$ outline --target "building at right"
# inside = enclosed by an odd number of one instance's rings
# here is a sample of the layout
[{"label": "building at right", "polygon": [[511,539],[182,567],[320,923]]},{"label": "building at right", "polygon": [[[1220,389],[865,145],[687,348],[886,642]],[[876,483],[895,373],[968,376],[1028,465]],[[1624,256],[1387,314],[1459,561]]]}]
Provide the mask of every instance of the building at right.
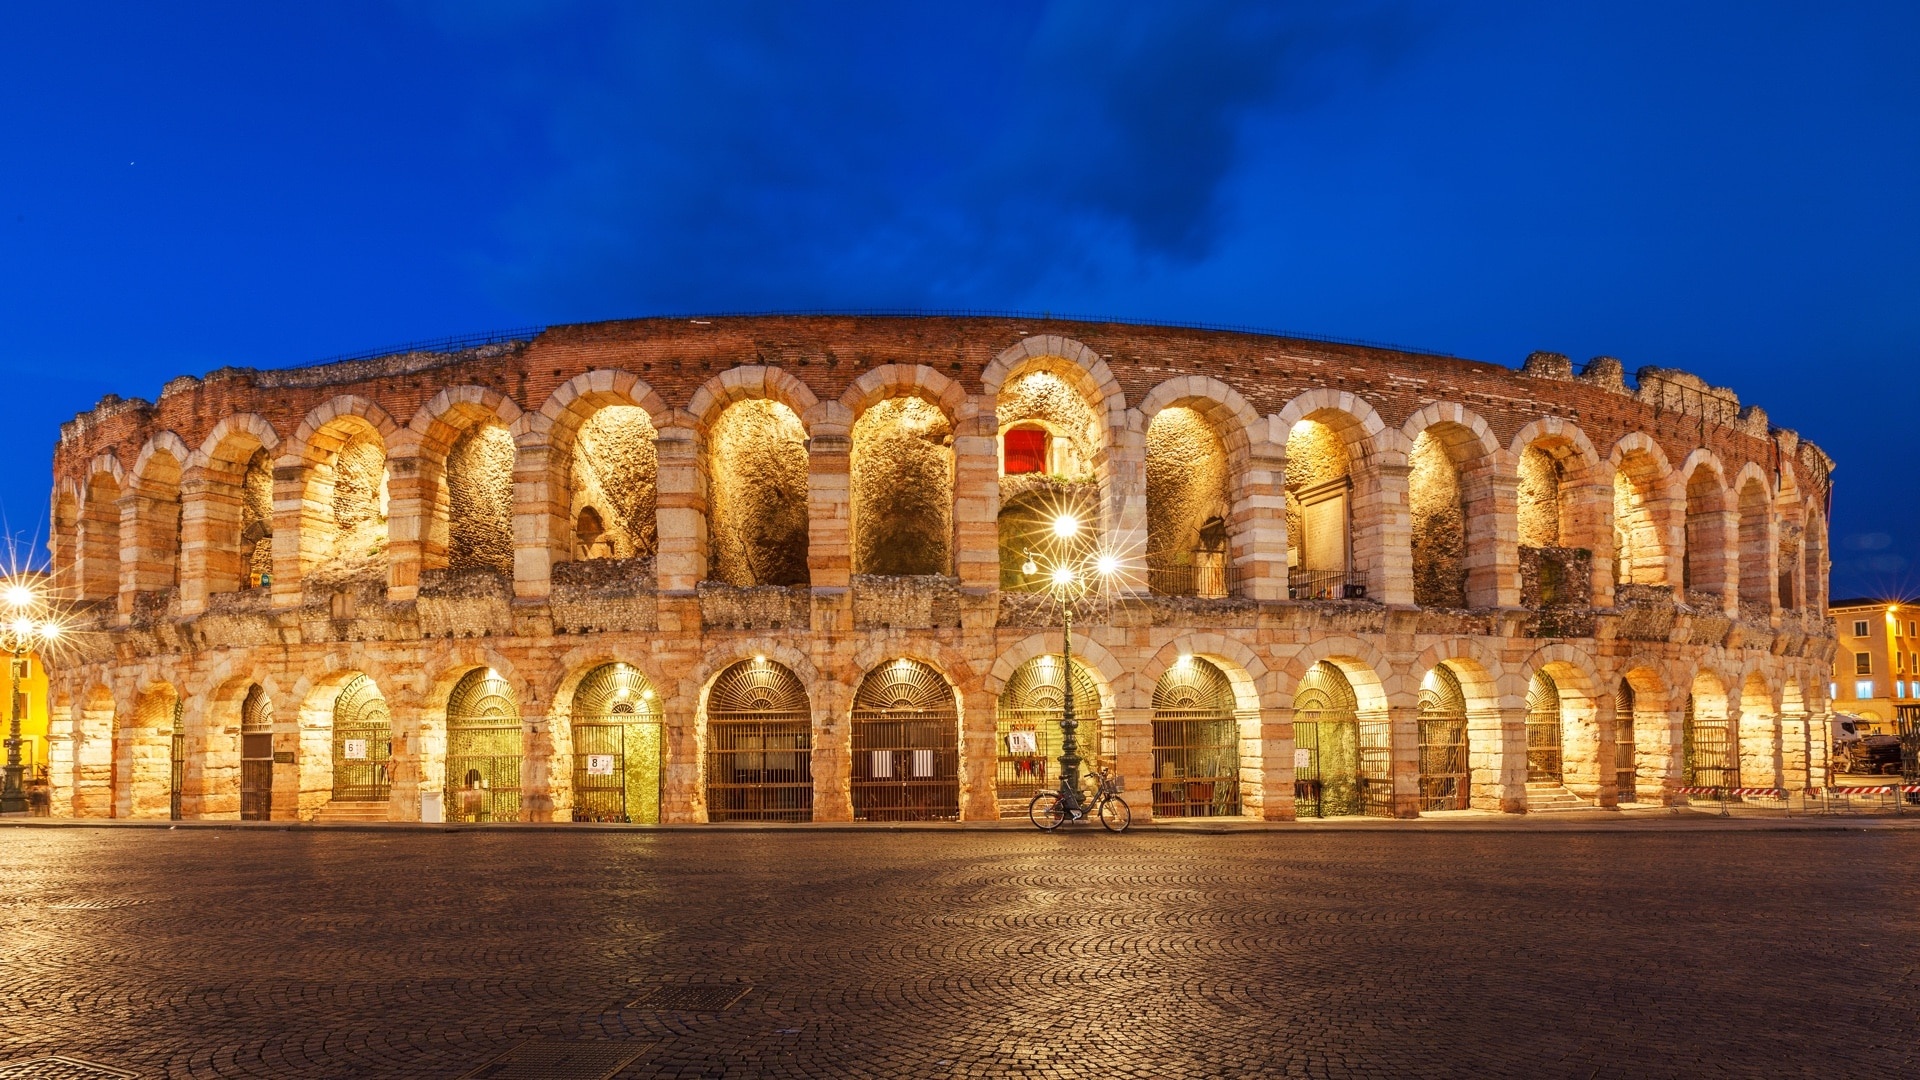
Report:
[{"label": "building at right", "polygon": [[1861,734],[1894,734],[1894,720],[1899,706],[1920,704],[1920,605],[1870,598],[1851,598],[1833,602],[1829,608],[1838,634],[1832,680],[1828,689],[1835,711],[1854,715],[1864,722]]}]

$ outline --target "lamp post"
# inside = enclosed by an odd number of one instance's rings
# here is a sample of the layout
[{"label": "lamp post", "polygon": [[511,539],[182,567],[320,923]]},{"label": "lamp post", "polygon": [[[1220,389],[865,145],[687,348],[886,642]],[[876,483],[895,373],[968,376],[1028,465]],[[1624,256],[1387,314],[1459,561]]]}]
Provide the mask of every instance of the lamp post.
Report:
[{"label": "lamp post", "polygon": [[[1075,602],[1093,594],[1110,582],[1119,569],[1119,562],[1112,554],[1078,551],[1075,544],[1081,528],[1079,520],[1072,513],[1061,513],[1051,524],[1056,550],[1047,575],[1047,590],[1062,610],[1063,704],[1062,708],[1059,800],[1073,820],[1081,819],[1087,810],[1080,792],[1080,767],[1083,761],[1078,752],[1071,646]],[[1042,569],[1030,554],[1021,569],[1030,577]]]},{"label": "lamp post", "polygon": [[7,610],[5,620],[0,622],[0,647],[9,657],[12,688],[4,781],[0,788],[0,813],[17,813],[27,810],[21,756],[22,703],[25,698],[24,684],[30,673],[30,655],[40,647],[57,639],[61,631],[59,623],[51,617],[46,600],[39,591],[25,581],[16,578],[0,585],[0,600]]}]

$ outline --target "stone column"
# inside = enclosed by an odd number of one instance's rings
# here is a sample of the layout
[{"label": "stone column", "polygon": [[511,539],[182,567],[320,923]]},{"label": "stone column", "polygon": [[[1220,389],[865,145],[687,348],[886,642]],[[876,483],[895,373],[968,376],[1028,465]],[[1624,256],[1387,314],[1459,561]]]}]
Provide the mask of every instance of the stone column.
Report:
[{"label": "stone column", "polygon": [[523,766],[521,780],[521,807],[520,820],[531,822],[550,822],[556,820],[560,801],[555,790],[564,786],[566,782],[558,777],[563,764],[556,759],[550,717],[522,714]]},{"label": "stone column", "polygon": [[[1616,762],[1618,742],[1618,728],[1615,695],[1608,693],[1600,695],[1593,703],[1594,751],[1591,785],[1584,778],[1585,763],[1582,767],[1582,778],[1575,792],[1591,798],[1602,808],[1617,808],[1619,804],[1619,791]],[[1573,787],[1574,773],[1569,771],[1569,786]],[[1563,748],[1566,742],[1563,730]]]},{"label": "stone column", "polygon": [[310,820],[332,800],[333,746],[332,709],[330,701],[319,715],[310,716],[303,710],[297,710],[297,748],[295,752],[296,765],[290,770],[297,774],[298,812],[302,820]]},{"label": "stone column", "polygon": [[1663,731],[1651,733],[1655,738],[1645,751],[1637,750],[1644,760],[1650,757],[1663,765],[1659,786],[1659,800],[1664,805],[1685,805],[1687,800],[1678,790],[1686,783],[1683,736],[1685,693],[1677,692],[1680,704],[1665,710]]},{"label": "stone column", "polygon": [[808,568],[812,592],[813,630],[816,634],[848,633],[853,629],[850,588],[851,547],[850,454],[851,440],[846,433],[820,430],[808,439]]},{"label": "stone column", "polygon": [[1286,512],[1284,442],[1261,441],[1251,446],[1245,472],[1229,523],[1233,535],[1232,556],[1240,581],[1240,596],[1262,601],[1287,599],[1288,543]]},{"label": "stone column", "polygon": [[[269,819],[277,821],[301,820],[302,816],[304,741],[297,714],[285,718],[276,709],[274,726],[271,736],[273,754]],[[291,753],[292,763],[282,763],[279,757]]]},{"label": "stone column", "polygon": [[1571,533],[1574,537],[1584,539],[1591,553],[1590,578],[1592,605],[1597,608],[1612,607],[1614,587],[1613,543],[1614,539],[1613,490],[1610,480],[1579,487],[1573,501],[1576,518]]},{"label": "stone column", "polygon": [[1810,767],[1812,759],[1808,718],[1805,714],[1783,716],[1781,720],[1781,738],[1782,786],[1790,790],[1803,790],[1810,786]]},{"label": "stone column", "polygon": [[[125,623],[133,610],[136,594],[144,589],[161,589],[171,584],[172,563],[163,552],[152,550],[159,530],[149,525],[161,515],[161,501],[141,494],[137,486],[130,486],[129,491],[118,500],[121,552],[117,608],[121,624]],[[171,528],[166,535],[171,540]]]},{"label": "stone column", "polygon": [[814,791],[813,817],[815,821],[845,822],[855,819],[850,787],[851,767],[851,739],[850,692],[831,682],[809,689],[812,703],[814,742],[812,760]]},{"label": "stone column", "polygon": [[695,711],[695,698],[683,697],[670,701],[662,701],[662,777],[661,822],[668,824],[704,823],[709,819],[702,785],[704,748],[699,737]]},{"label": "stone column", "polygon": [[1131,584],[1134,591],[1143,594],[1148,591],[1146,570],[1147,518],[1145,472],[1145,436],[1138,412],[1128,409],[1126,426],[1114,430],[1114,445],[1104,453],[1108,478],[1103,523],[1115,553],[1137,578]]},{"label": "stone column", "polygon": [[[389,517],[387,547],[389,567],[388,599],[392,601],[413,600],[417,595],[422,572],[431,553],[443,560],[445,552],[439,543],[434,543],[432,527],[440,470],[421,453],[390,456],[388,463]],[[411,808],[416,816],[419,806],[415,801]]]},{"label": "stone column", "polygon": [[997,699],[980,687],[977,682],[960,696],[961,718],[959,742],[961,794],[960,817],[962,821],[995,820],[999,817],[997,794]]},{"label": "stone column", "polygon": [[515,600],[539,600],[550,596],[552,565],[572,558],[569,494],[553,475],[554,450],[543,434],[523,433],[518,437],[513,480],[514,503],[513,524],[514,590]]},{"label": "stone column", "polygon": [[214,484],[205,467],[189,469],[181,481],[182,503],[179,610],[184,617],[205,611],[208,597],[213,590],[212,575],[218,570],[229,570],[229,560],[213,550],[223,528],[237,533],[239,502],[227,485]]},{"label": "stone column", "polygon": [[690,427],[667,427],[657,432],[658,478],[656,510],[659,538],[656,565],[659,592],[693,595],[699,582],[706,578],[708,548],[706,467],[700,434]]},{"label": "stone column", "polygon": [[1376,468],[1370,508],[1357,505],[1353,511],[1355,523],[1354,542],[1356,563],[1369,567],[1368,584],[1370,595],[1389,605],[1409,605],[1414,602],[1411,512],[1409,498],[1409,468],[1402,455],[1383,453]]},{"label": "stone column", "polygon": [[[1116,773],[1125,780],[1126,788],[1122,795],[1128,802],[1133,823],[1150,823],[1153,819],[1153,792],[1154,766],[1152,748],[1152,709],[1122,707],[1114,709],[1112,721],[1115,740]],[[1081,756],[1090,760],[1093,756],[1084,747]]]},{"label": "stone column", "polygon": [[963,589],[990,591],[999,587],[998,513],[999,509],[999,463],[995,417],[991,402],[970,401],[974,414],[964,416],[956,423],[954,443],[955,467],[953,517],[955,570]]},{"label": "stone column", "polygon": [[1419,816],[1419,782],[1420,778],[1418,708],[1411,705],[1389,705],[1388,712],[1391,771],[1391,815],[1397,818],[1415,818]]},{"label": "stone column", "polygon": [[1295,776],[1293,712],[1291,706],[1262,708],[1253,717],[1258,727],[1261,757],[1259,817],[1271,821],[1295,820]]},{"label": "stone column", "polygon": [[309,498],[310,469],[305,465],[275,466],[273,471],[272,576],[270,595],[272,607],[293,609],[302,603],[304,571],[327,553],[335,528],[332,506]]},{"label": "stone column", "polygon": [[1465,556],[1469,604],[1475,607],[1515,607],[1520,603],[1518,540],[1518,475],[1500,473],[1488,467],[1461,474],[1461,481],[1470,516],[1476,510],[1486,515],[1477,544],[1470,535]]}]

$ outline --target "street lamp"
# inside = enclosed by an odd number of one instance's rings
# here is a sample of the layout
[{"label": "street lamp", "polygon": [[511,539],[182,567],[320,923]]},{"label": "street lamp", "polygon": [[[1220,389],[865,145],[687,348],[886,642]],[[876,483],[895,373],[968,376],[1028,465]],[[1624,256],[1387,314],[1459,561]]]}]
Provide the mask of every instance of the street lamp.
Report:
[{"label": "street lamp", "polygon": [[1081,533],[1081,521],[1073,513],[1061,513],[1053,519],[1050,530],[1056,543],[1051,551],[1028,555],[1021,569],[1029,578],[1043,571],[1047,592],[1060,607],[1062,616],[1063,702],[1060,724],[1061,736],[1059,803],[1075,821],[1084,816],[1087,807],[1080,793],[1080,758],[1078,747],[1071,646],[1071,637],[1076,604],[1110,591],[1121,568],[1121,559],[1109,552],[1088,549],[1074,542]]},{"label": "street lamp", "polygon": [[30,655],[57,641],[63,630],[44,596],[28,582],[16,579],[0,586],[0,601],[6,608],[4,619],[0,619],[0,650],[9,655],[12,686],[4,783],[0,788],[0,813],[16,813],[27,810],[22,774],[21,747],[22,704],[25,698],[24,685],[30,674]]}]

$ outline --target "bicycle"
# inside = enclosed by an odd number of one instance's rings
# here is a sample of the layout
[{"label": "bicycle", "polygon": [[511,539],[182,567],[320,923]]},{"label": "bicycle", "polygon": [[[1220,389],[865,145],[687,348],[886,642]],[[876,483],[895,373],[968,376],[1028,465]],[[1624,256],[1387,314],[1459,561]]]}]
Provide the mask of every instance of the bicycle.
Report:
[{"label": "bicycle", "polygon": [[1063,798],[1063,790],[1041,791],[1029,802],[1028,815],[1033,824],[1043,831],[1052,831],[1069,821],[1084,821],[1090,816],[1096,817],[1109,832],[1120,833],[1130,826],[1130,810],[1119,794],[1124,785],[1121,779],[1108,770],[1098,769],[1088,775],[1097,784],[1090,811],[1084,797],[1078,791],[1066,789],[1064,793],[1071,797]]}]

